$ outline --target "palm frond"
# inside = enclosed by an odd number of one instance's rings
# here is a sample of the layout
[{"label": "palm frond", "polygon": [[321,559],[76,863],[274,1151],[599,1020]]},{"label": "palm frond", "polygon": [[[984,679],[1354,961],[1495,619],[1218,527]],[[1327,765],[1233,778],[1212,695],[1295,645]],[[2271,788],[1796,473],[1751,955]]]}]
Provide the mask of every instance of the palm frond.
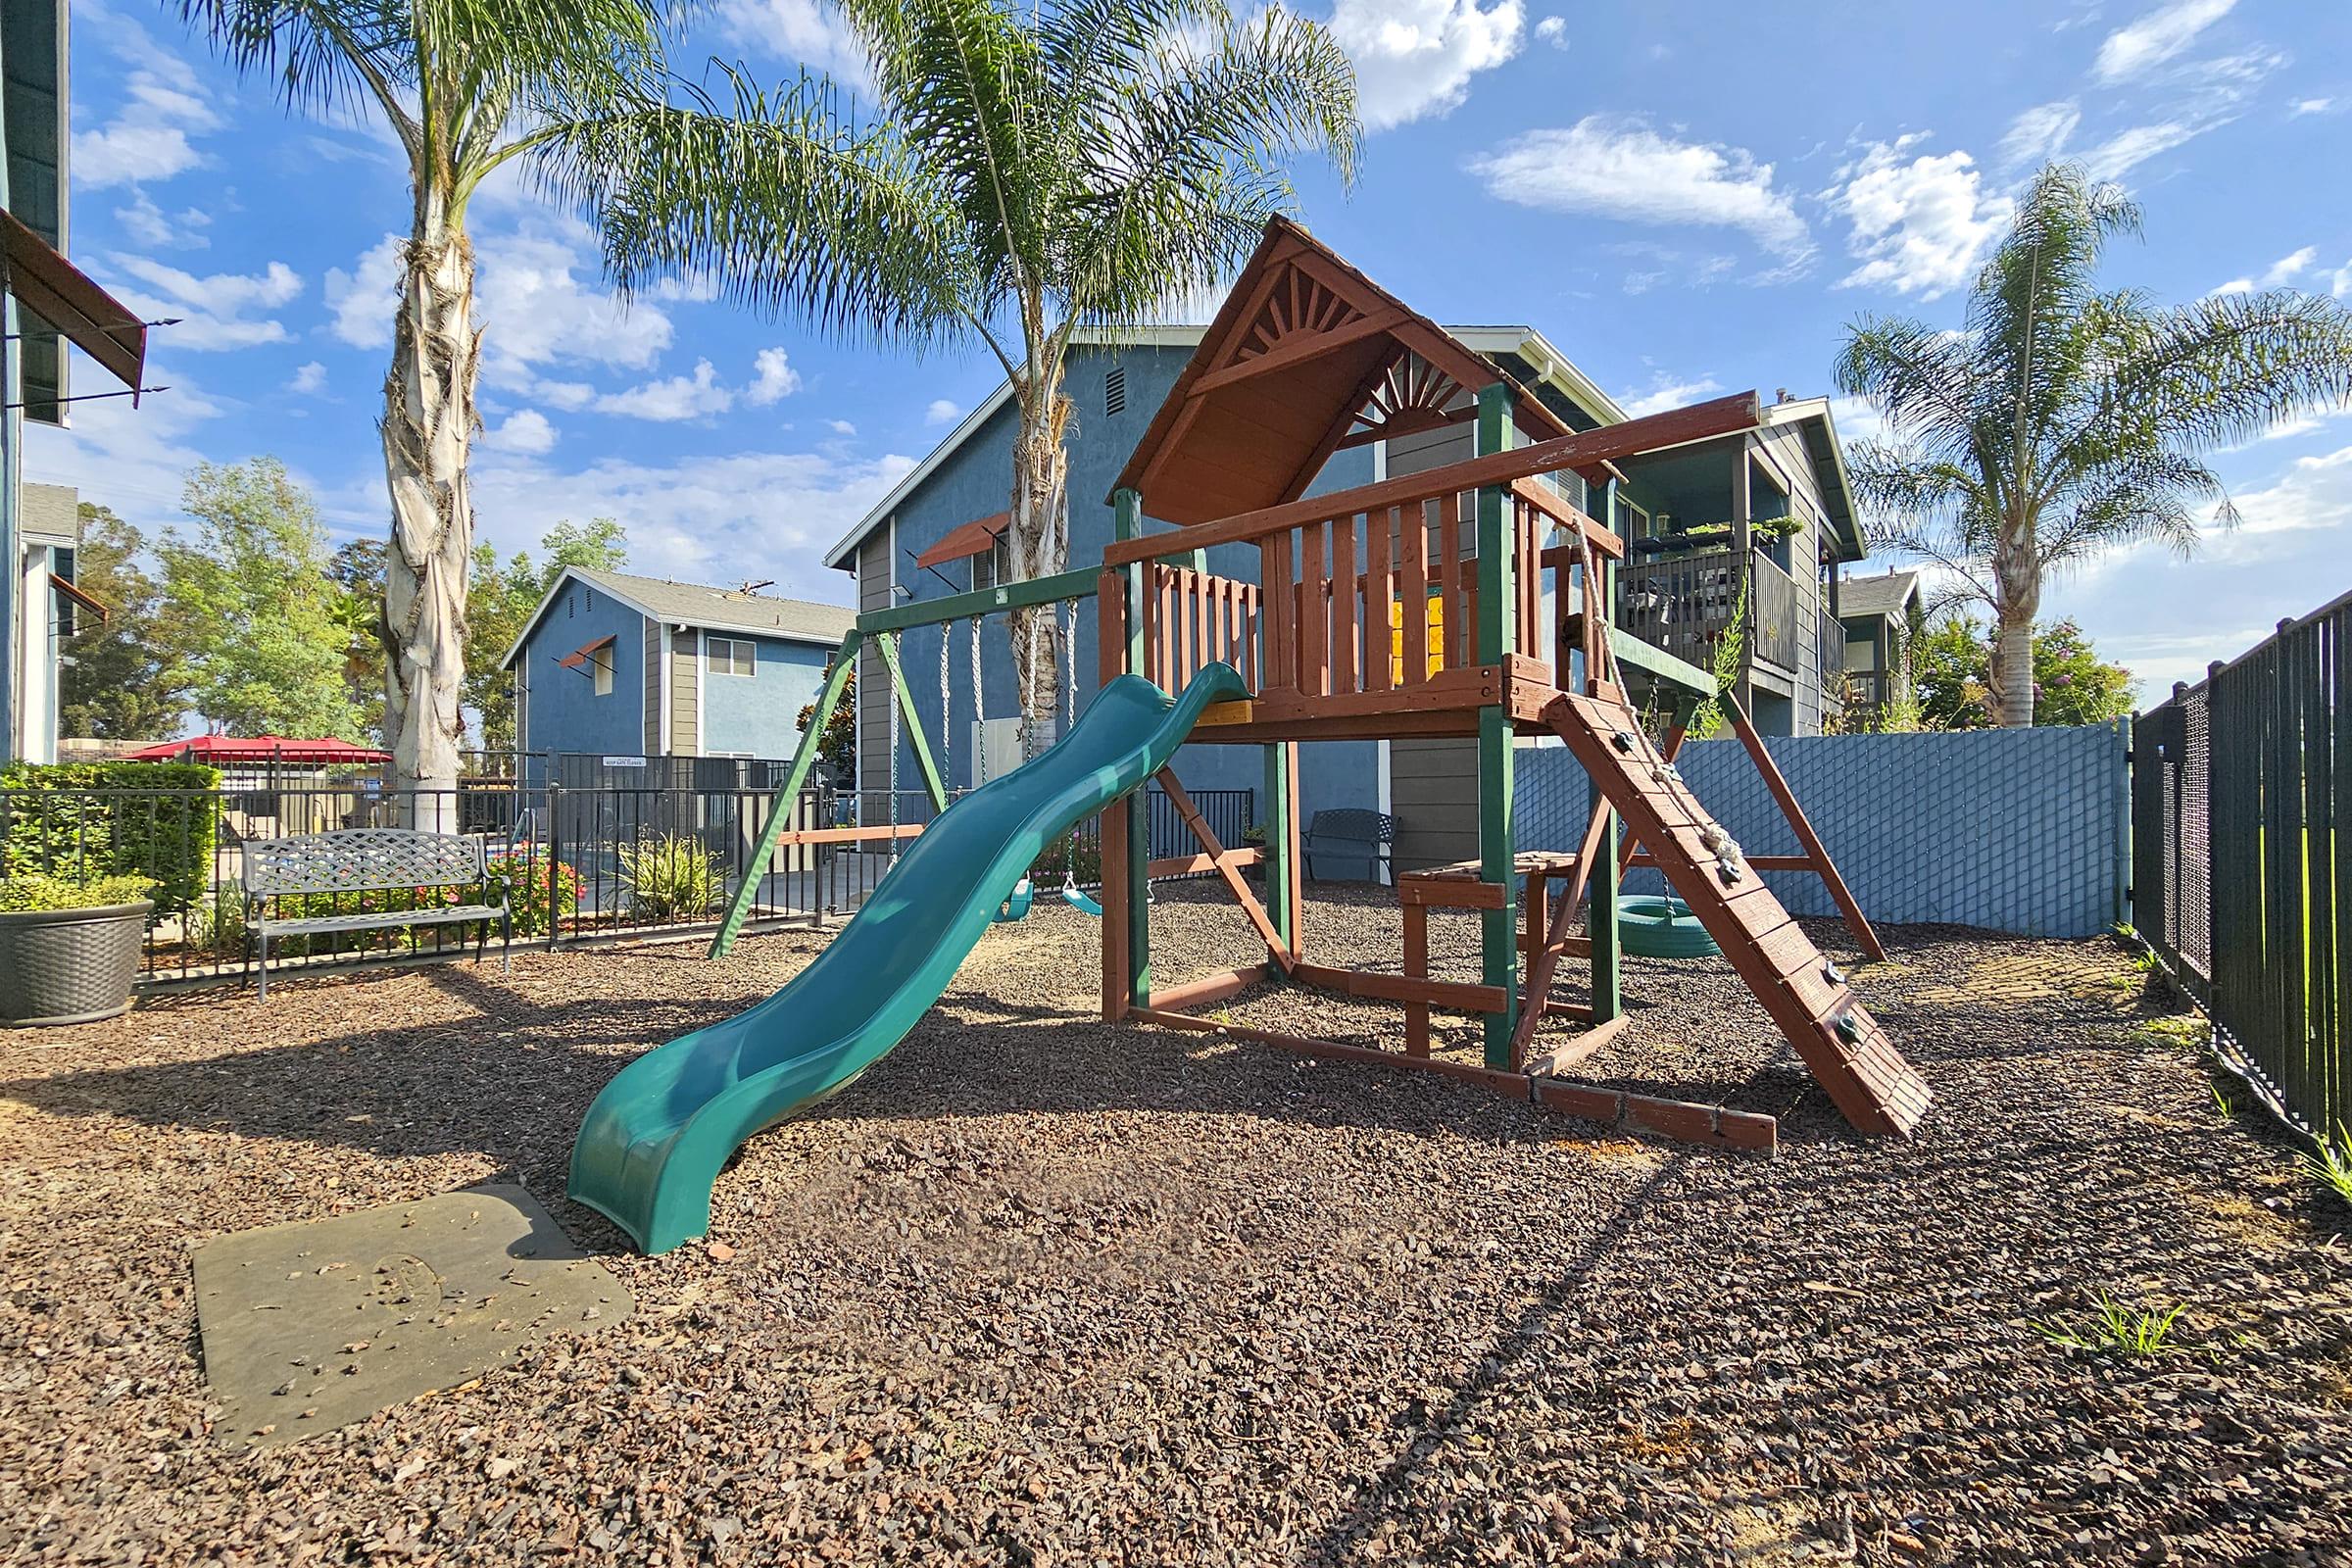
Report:
[{"label": "palm frond", "polygon": [[416,57],[406,8],[383,0],[181,0],[181,18],[238,72],[272,78],[277,95],[296,112],[329,115],[356,113],[370,103],[385,114],[414,158],[416,126],[410,106],[416,87]]},{"label": "palm frond", "polygon": [[2200,453],[2256,438],[2279,421],[2307,413],[2352,405],[2352,311],[2330,298],[2283,290],[2201,299],[2191,304],[2148,312],[2107,323],[2115,345],[2112,368],[2114,441],[2121,446],[2147,441]]}]

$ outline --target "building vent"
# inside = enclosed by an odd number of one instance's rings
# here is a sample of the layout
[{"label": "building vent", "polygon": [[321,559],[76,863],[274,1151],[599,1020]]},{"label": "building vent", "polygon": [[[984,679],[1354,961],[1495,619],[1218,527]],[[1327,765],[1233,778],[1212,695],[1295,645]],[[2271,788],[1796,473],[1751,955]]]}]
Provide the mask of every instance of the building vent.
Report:
[{"label": "building vent", "polygon": [[1123,413],[1127,402],[1125,370],[1120,367],[1113,367],[1106,374],[1104,384],[1104,412],[1107,416],[1114,416]]},{"label": "building vent", "polygon": [[572,618],[576,609],[575,596],[567,594],[565,600],[565,612],[566,619]]},{"label": "building vent", "polygon": [[594,595],[593,588],[585,590],[586,596],[586,608],[593,612],[595,606]]}]

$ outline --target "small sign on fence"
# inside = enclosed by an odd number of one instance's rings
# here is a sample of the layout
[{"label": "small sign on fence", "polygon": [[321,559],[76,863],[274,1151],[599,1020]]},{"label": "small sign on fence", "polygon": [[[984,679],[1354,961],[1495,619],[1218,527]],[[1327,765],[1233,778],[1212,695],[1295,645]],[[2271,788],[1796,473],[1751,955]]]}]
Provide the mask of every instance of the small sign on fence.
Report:
[{"label": "small sign on fence", "polygon": [[645,756],[625,756],[608,755],[601,759],[602,766],[612,768],[644,768],[649,764]]}]

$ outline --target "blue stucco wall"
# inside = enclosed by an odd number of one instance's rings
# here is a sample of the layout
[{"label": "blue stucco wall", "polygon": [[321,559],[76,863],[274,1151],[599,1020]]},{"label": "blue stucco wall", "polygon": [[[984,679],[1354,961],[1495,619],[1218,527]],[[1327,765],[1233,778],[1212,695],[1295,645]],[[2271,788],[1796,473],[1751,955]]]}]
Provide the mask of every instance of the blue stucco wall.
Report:
[{"label": "blue stucco wall", "polygon": [[[642,620],[636,612],[576,580],[567,582],[528,639],[516,667],[529,686],[520,744],[525,751],[636,755],[643,750],[644,650]],[[583,671],[559,668],[558,660],[605,635],[614,636],[612,692],[596,697],[593,679]]]},{"label": "blue stucco wall", "polygon": [[[1953,923],[2032,936],[2077,938],[2099,935],[2123,917],[2128,822],[2126,734],[2120,724],[1985,731],[1769,739],[1767,748],[1865,912],[1874,921]],[[1799,854],[1800,847],[1741,744],[1727,738],[1690,745],[1678,768],[1708,810],[1750,855]],[[1522,849],[1574,850],[1587,820],[1590,783],[1567,751],[1521,751],[1515,769]],[[1766,872],[1766,880],[1790,913],[1834,917],[1838,911],[1819,878],[1808,872]],[[1646,870],[1628,877],[1634,892],[1660,892],[1663,879]]]},{"label": "blue stucco wall", "polygon": [[[703,679],[702,750],[705,754],[731,752],[771,759],[790,758],[798,742],[797,719],[802,709],[815,700],[832,650],[808,644],[754,637],[757,653],[754,675],[741,677],[706,670]],[[742,638],[742,633],[707,631],[705,637]]]},{"label": "blue stucco wall", "polygon": [[[1097,563],[1113,534],[1110,489],[1192,353],[1189,347],[1128,346],[1113,349],[1080,345],[1069,354],[1065,383],[1076,412],[1068,434],[1071,566]],[[898,580],[917,603],[969,591],[970,563],[950,563],[934,570],[914,567],[913,559],[958,525],[1008,508],[1015,414],[1007,403],[897,507]],[[1377,805],[1378,771],[1374,742],[1306,745],[1300,756],[1301,810]],[[1175,770],[1190,789],[1261,787],[1263,754],[1254,747],[1194,745],[1180,752]],[[950,629],[949,719],[952,729],[951,784],[959,788],[972,782],[969,737],[973,720],[968,628],[960,623]],[[903,633],[902,654],[918,712],[935,749],[942,735],[939,685],[940,627],[916,627]],[[982,660],[985,713],[995,719],[1018,712],[1005,618],[998,615],[984,623]],[[1081,710],[1096,686],[1097,609],[1090,599],[1078,606],[1075,657]],[[1339,453],[1310,489],[1311,494],[1371,481],[1369,448]],[[1257,552],[1238,546],[1210,552],[1209,569],[1241,580],[1256,581]],[[1127,403],[1119,416],[1105,413],[1105,379],[1114,367],[1125,369]],[[917,774],[903,739],[899,774],[904,783]]]}]

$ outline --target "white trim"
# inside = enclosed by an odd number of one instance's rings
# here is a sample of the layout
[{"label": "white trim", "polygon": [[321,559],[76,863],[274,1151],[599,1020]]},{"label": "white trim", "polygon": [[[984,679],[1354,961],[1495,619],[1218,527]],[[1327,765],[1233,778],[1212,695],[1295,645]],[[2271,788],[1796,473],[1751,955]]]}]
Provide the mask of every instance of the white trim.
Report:
[{"label": "white trim", "polygon": [[695,657],[696,661],[697,731],[694,756],[708,756],[707,741],[709,726],[707,685],[708,666],[707,646],[710,634],[708,629],[697,626],[696,631]]},{"label": "white trim", "polygon": [[1629,417],[1625,410],[1604,392],[1568,358],[1532,326],[1507,325],[1503,326],[1449,326],[1443,328],[1469,349],[1485,355],[1507,353],[1516,355],[1537,370],[1539,380],[1549,383],[1602,424],[1621,422]]},{"label": "white trim", "polygon": [[[656,612],[624,590],[585,574],[584,568],[567,565],[563,569],[526,621],[516,639],[500,661],[500,668],[512,666],[566,585],[575,582],[592,591],[605,593],[608,598],[637,613],[643,620],[700,628],[708,626],[725,633],[764,638],[798,645],[829,649],[838,647],[838,639],[828,642],[824,637],[773,627],[741,625],[714,618],[670,615]],[[811,601],[795,601],[834,611],[840,608]]]},{"label": "white trim", "polygon": [[668,621],[655,619],[659,650],[659,684],[657,696],[657,736],[660,742],[659,755],[674,755],[673,675],[673,627]]}]

